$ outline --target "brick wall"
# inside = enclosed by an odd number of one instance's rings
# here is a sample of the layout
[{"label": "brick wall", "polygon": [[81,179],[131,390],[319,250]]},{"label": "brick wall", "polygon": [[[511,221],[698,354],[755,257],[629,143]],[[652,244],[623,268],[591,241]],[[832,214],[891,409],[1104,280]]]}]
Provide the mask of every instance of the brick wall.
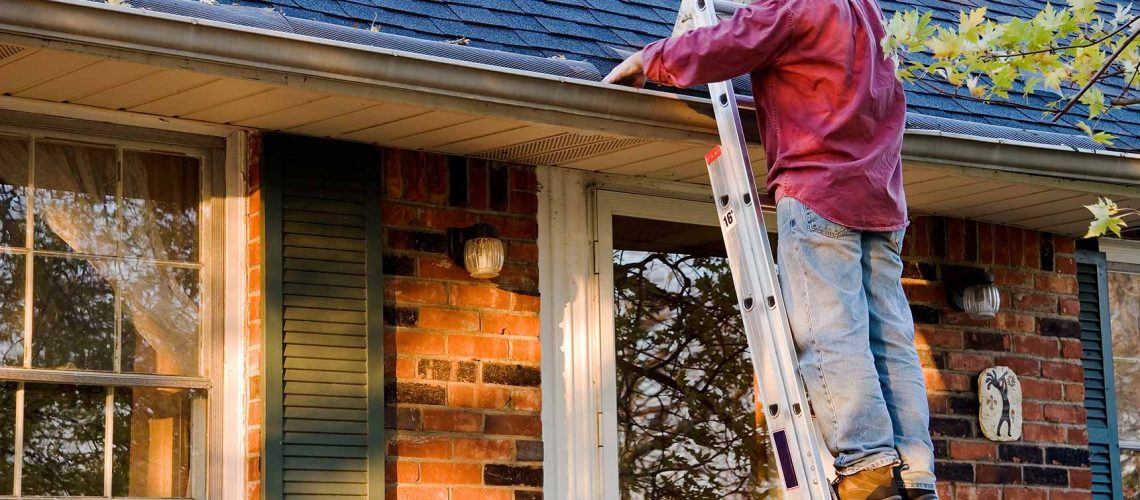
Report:
[{"label": "brick wall", "polygon": [[[904,284],[915,315],[919,353],[924,366],[932,413],[931,428],[934,439],[941,496],[945,499],[1038,499],[1061,500],[1089,498],[1090,476],[1085,421],[1083,375],[1077,316],[1074,240],[1028,230],[948,218],[916,218],[907,234],[904,257],[907,263]],[[1023,438],[1013,443],[996,443],[984,438],[978,424],[977,377],[982,369],[997,365],[1008,366],[1019,376],[1023,390]],[[951,266],[977,266],[991,270],[1001,290],[1002,310],[994,320],[976,321],[948,306],[941,274]]]},{"label": "brick wall", "polygon": [[[537,251],[537,183],[533,167],[399,150],[385,150],[383,212],[385,232],[385,358],[388,441],[388,498],[515,499],[541,498],[542,472],[541,411]],[[446,256],[446,230],[480,222],[496,225],[509,251],[502,275],[493,280],[475,280]]]},{"label": "brick wall", "polygon": [[262,426],[265,414],[263,401],[261,316],[263,309],[261,290],[262,228],[260,182],[261,135],[250,134],[247,162],[247,205],[246,210],[247,246],[247,286],[246,306],[247,324],[246,328],[247,412],[247,447],[246,500],[261,500],[261,472]]}]

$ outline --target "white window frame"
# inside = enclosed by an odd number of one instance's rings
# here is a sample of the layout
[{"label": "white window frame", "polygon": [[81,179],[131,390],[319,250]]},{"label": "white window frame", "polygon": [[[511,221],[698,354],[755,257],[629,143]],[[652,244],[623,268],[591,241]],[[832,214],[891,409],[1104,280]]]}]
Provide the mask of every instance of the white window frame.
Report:
[{"label": "white window frame", "polygon": [[[617,215],[712,226],[719,224],[710,189],[706,186],[591,173],[551,167],[540,167],[539,252],[542,334],[544,470],[544,493],[551,498],[619,500],[613,305],[612,220]],[[765,218],[768,231],[775,232],[775,216]]]},{"label": "white window frame", "polygon": [[[1104,253],[1108,264],[1107,272],[1123,272],[1131,274],[1140,274],[1140,241],[1135,241],[1110,238],[1101,238],[1098,242],[1099,250]],[[1140,441],[1131,441],[1119,440],[1118,445],[1121,450],[1140,451]],[[1117,269],[1113,269],[1113,264],[1118,264]]]},{"label": "white window frame", "polygon": [[[42,134],[46,128],[52,137],[82,141],[129,143],[174,152],[188,149],[205,153],[203,168],[209,171],[202,189],[208,189],[209,197],[203,204],[203,220],[211,217],[211,256],[202,267],[211,267],[216,280],[209,309],[215,310],[211,354],[210,380],[213,388],[208,410],[209,456],[205,458],[209,479],[202,498],[244,498],[246,489],[247,375],[246,323],[247,234],[246,221],[248,131],[234,127],[59,103],[51,103],[0,95],[0,127],[12,132]],[[197,142],[214,144],[207,148],[170,142],[167,138],[189,137],[187,133],[199,137]],[[151,140],[136,141],[130,138],[136,134]]]}]

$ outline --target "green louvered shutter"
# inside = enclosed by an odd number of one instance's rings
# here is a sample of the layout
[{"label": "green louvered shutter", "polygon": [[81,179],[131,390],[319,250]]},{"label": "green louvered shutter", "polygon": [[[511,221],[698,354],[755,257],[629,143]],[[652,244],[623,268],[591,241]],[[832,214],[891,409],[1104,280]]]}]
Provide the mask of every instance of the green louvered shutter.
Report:
[{"label": "green louvered shutter", "polygon": [[1081,250],[1076,254],[1079,289],[1081,337],[1085,378],[1085,405],[1087,409],[1090,459],[1092,474],[1092,492],[1094,500],[1112,500],[1122,498],[1115,397],[1112,361],[1112,346],[1109,319],[1107,288],[1107,268],[1104,254]]},{"label": "green louvered shutter", "polygon": [[[266,496],[288,500],[381,498],[383,494],[382,337],[380,287],[378,194],[368,190],[379,185],[380,158],[373,148],[334,142],[271,135],[264,141],[263,194],[266,198],[266,319]],[[281,248],[275,256],[267,249]]]}]

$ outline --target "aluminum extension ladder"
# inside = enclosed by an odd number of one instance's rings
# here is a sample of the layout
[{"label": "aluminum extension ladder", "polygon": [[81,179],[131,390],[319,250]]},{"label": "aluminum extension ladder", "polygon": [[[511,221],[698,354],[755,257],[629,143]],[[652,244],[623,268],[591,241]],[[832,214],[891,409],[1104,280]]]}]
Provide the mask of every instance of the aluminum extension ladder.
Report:
[{"label": "aluminum extension ladder", "polygon": [[[829,480],[831,458],[824,447],[813,422],[804,387],[798,371],[797,358],[764,223],[732,83],[728,81],[709,84],[721,144],[705,155],[730,267],[747,337],[766,423],[787,499],[806,500],[833,500],[833,493]],[[674,34],[718,23],[721,16],[729,16],[744,5],[739,3],[713,0],[683,0]]]}]

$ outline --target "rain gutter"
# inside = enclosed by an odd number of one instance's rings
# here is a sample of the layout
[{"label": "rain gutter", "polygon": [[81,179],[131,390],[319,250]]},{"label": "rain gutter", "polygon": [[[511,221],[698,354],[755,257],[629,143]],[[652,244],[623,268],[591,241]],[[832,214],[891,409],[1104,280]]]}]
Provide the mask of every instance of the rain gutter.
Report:
[{"label": "rain gutter", "polygon": [[[624,88],[601,83],[432,56],[80,0],[4,0],[0,13],[0,42],[71,51],[124,60],[364,98],[405,103],[481,115],[496,116],[587,131],[656,140],[711,144],[717,141],[710,100],[656,91]],[[1140,186],[1140,155],[1107,151],[1094,151],[927,130],[908,130],[903,152],[905,158],[926,163],[962,166],[1060,178]],[[741,98],[746,121],[755,113],[751,98]]]}]

